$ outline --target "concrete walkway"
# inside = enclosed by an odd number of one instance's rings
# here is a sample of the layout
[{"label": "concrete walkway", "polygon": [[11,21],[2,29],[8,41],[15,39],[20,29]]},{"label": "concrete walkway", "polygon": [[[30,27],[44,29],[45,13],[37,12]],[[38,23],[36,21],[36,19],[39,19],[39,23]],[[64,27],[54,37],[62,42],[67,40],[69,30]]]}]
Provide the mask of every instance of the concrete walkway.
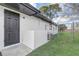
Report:
[{"label": "concrete walkway", "polygon": [[24,56],[30,53],[31,51],[32,53],[32,49],[31,49],[23,44],[18,44],[18,45],[7,48],[3,49],[1,52],[3,56]]}]

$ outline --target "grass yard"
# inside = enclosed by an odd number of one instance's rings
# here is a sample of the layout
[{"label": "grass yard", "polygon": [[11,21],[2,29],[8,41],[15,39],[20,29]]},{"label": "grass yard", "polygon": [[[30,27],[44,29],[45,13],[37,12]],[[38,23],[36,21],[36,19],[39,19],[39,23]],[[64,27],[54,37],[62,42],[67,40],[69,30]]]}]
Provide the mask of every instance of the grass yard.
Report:
[{"label": "grass yard", "polygon": [[63,33],[59,33],[58,36],[53,39],[52,39],[46,44],[40,47],[28,55],[31,56],[75,56],[75,55],[79,56],[79,33],[77,32],[75,32],[74,37],[74,39],[72,39],[73,37],[72,33],[66,32],[61,32]]}]

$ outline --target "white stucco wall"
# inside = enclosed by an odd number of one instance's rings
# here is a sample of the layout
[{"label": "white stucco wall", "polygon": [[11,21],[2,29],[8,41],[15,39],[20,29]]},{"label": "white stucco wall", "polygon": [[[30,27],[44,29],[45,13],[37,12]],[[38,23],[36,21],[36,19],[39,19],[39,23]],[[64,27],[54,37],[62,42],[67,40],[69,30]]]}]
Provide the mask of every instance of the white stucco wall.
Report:
[{"label": "white stucco wall", "polygon": [[[10,46],[4,47],[4,9],[10,10],[14,12],[19,13],[19,12],[13,10],[2,6],[0,4],[0,50],[1,50]],[[12,44],[12,46],[13,46],[13,45]]]},{"label": "white stucco wall", "polygon": [[4,11],[2,7],[0,5],[0,49],[2,49],[4,45]]},{"label": "white stucco wall", "polygon": [[[48,41],[47,38],[47,34],[49,26],[49,23],[46,22],[41,20],[41,19],[31,16],[26,15],[24,14],[20,14],[20,28],[21,32],[20,30],[21,34],[20,38],[24,44],[28,46],[32,49],[34,49],[42,45]],[[45,25],[47,25],[46,29],[45,26]],[[24,16],[25,19],[23,19]]]},{"label": "white stucco wall", "polygon": [[52,25],[53,35],[57,34],[58,32],[58,26]]},{"label": "white stucco wall", "polygon": [[[23,31],[21,33],[22,36],[20,36],[21,38],[20,38],[21,39],[21,43],[25,44],[26,46],[28,46],[29,48],[34,49],[34,31],[26,31],[24,32]],[[23,33],[22,33],[23,32]]]},{"label": "white stucco wall", "polygon": [[34,36],[34,40],[35,38],[34,42],[35,44],[34,45],[35,49],[48,42],[47,35],[47,31],[35,31]]},{"label": "white stucco wall", "polygon": [[47,38],[47,34],[49,31],[50,26],[48,25],[51,24],[47,22],[33,16],[29,16],[19,12],[13,10],[2,6],[0,6],[0,48],[4,48],[4,9],[7,9],[20,14],[20,43],[22,43],[31,48],[32,49],[34,49],[46,43],[47,42],[48,42]]}]

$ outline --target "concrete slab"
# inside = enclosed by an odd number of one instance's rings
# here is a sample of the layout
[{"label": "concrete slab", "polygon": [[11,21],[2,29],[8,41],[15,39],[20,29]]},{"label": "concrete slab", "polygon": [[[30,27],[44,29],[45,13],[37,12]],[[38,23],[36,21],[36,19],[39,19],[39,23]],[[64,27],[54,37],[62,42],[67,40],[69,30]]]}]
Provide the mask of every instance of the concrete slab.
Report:
[{"label": "concrete slab", "polygon": [[32,53],[32,49],[31,49],[23,44],[19,44],[17,45],[3,49],[1,52],[3,56],[24,56],[30,53],[31,51]]}]

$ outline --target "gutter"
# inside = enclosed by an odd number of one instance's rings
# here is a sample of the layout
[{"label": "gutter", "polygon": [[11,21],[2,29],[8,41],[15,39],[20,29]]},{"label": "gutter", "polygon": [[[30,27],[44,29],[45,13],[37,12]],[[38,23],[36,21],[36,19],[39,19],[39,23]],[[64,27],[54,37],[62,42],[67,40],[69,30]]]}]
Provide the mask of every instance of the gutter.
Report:
[{"label": "gutter", "polygon": [[[30,4],[28,3],[16,3],[18,6],[19,8],[19,5],[23,5],[24,6],[30,10],[34,12],[34,13],[29,16],[34,16],[39,18],[42,19],[42,20],[50,23],[56,25],[53,21],[52,23],[52,20],[43,15],[42,13]],[[11,8],[11,6],[9,7],[6,5],[7,3],[6,4],[4,3],[0,3],[0,5],[4,6],[10,8]],[[20,12],[22,12],[18,9],[13,9]],[[22,13],[24,13],[23,11]],[[9,4],[10,3],[8,3],[8,4]],[[27,12],[28,12],[28,11],[27,10]]]},{"label": "gutter", "polygon": [[18,3],[26,7],[35,12],[35,14],[41,13],[40,12],[40,11],[33,7],[31,4],[27,3]]}]

